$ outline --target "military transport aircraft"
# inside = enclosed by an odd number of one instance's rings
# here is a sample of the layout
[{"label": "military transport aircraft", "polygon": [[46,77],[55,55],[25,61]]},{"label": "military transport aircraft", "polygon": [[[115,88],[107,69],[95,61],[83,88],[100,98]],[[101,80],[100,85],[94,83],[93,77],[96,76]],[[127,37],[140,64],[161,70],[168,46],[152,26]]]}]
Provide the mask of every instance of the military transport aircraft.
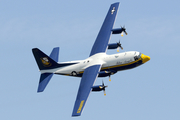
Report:
[{"label": "military transport aircraft", "polygon": [[54,74],[72,76],[77,77],[81,77],[81,80],[74,107],[72,114],[72,116],[80,116],[85,105],[87,101],[87,99],[91,91],[105,91],[106,86],[105,86],[103,82],[102,85],[100,85],[94,86],[95,80],[96,82],[97,77],[103,77],[110,76],[120,71],[129,69],[134,68],[143,64],[149,60],[150,60],[150,57],[136,51],[132,51],[110,55],[106,55],[107,49],[111,49],[122,48],[120,43],[115,43],[109,44],[111,34],[123,34],[123,33],[127,34],[127,33],[124,27],[114,29],[113,27],[114,23],[118,10],[119,4],[121,3],[115,3],[110,6],[110,7],[106,17],[98,35],[93,46],[90,54],[88,58],[83,60],[67,62],[58,63],[59,47],[54,48],[51,53],[50,56],[47,55],[37,48],[33,48],[32,51],[41,73],[39,84],[37,93],[38,92],[43,92],[48,83]]}]

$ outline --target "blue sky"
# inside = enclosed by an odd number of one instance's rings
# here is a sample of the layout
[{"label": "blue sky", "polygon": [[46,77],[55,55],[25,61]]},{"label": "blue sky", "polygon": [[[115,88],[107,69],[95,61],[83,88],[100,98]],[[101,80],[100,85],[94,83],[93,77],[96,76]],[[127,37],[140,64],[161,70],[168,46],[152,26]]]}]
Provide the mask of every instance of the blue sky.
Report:
[{"label": "blue sky", "polygon": [[[80,78],[75,78],[71,77],[54,75],[46,89],[43,93],[36,93],[40,75],[39,71],[31,51],[32,48],[37,47],[49,55],[53,47],[60,47],[60,52],[59,61],[62,62],[66,61],[84,59],[88,57],[94,42],[110,5],[118,1],[109,0],[74,1],[66,0],[67,1],[56,0],[51,1],[45,0],[18,0],[14,1],[0,0],[0,54],[1,58],[0,67],[1,65],[0,93],[1,97],[0,102],[0,119],[5,120],[17,120],[21,119],[28,120],[48,120],[71,119],[85,120],[100,119],[141,120],[167,120],[171,119],[176,120],[180,120],[180,89],[179,62],[180,56],[178,52],[180,51],[179,44],[180,37],[179,33],[180,23],[179,25],[180,18],[179,14],[180,10],[179,6],[180,2],[176,0],[169,1],[165,0],[156,0],[148,1],[138,0],[134,1],[126,0],[119,1],[121,3],[115,25],[115,28],[125,25],[129,35],[122,37],[119,35],[113,35],[111,38],[111,43],[117,42],[120,38],[124,50],[120,52],[128,51],[138,51],[150,56],[151,60],[145,64],[135,69],[119,72],[111,77],[112,81],[110,83],[107,78],[98,78],[95,84],[101,84],[102,79],[108,87],[106,90],[107,95],[103,96],[103,92],[91,93],[81,117],[71,118],[72,112],[80,81]],[[107,53],[112,54],[117,53],[116,50],[112,50]]]}]

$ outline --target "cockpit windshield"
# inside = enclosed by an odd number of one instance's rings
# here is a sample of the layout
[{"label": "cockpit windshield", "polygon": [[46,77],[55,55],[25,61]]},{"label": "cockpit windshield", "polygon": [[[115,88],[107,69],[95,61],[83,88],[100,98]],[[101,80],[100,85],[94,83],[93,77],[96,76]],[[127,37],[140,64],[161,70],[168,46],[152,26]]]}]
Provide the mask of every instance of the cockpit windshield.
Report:
[{"label": "cockpit windshield", "polygon": [[135,61],[139,59],[141,57],[141,53],[140,52],[138,56],[137,54],[134,58]]}]

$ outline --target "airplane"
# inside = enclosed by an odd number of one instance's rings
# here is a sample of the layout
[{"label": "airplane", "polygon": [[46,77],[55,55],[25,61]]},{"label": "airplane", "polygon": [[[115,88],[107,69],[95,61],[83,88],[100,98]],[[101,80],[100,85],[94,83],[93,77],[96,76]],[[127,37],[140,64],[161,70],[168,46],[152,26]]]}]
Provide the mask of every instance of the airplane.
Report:
[{"label": "airplane", "polygon": [[111,34],[120,34],[122,35],[123,33],[127,34],[126,30],[124,27],[113,29],[115,28],[113,28],[116,17],[120,3],[118,1],[117,3],[111,4],[111,5],[106,16],[98,35],[95,41],[89,56],[87,59],[67,62],[64,62],[58,63],[59,51],[59,47],[55,47],[52,51],[49,57],[48,55],[47,55],[37,48],[33,48],[32,51],[38,66],[41,73],[39,84],[37,92],[43,92],[53,75],[53,74],[70,76],[77,77],[81,77],[81,81],[79,87],[79,88],[74,106],[72,114],[72,117],[79,116],[80,116],[86,103],[91,91],[104,91],[105,96],[105,89],[108,86],[105,86],[103,82],[102,85],[98,85],[94,86],[95,80],[96,82],[97,77],[109,77],[109,81],[110,79],[111,81],[110,76],[118,72],[119,71],[131,69],[139,66],[145,63],[150,60],[150,57],[141,53],[136,51],[132,51],[114,54],[110,55],[106,54],[107,50],[110,49],[116,49],[120,48],[122,49],[120,42],[118,43],[113,43],[109,44]]}]

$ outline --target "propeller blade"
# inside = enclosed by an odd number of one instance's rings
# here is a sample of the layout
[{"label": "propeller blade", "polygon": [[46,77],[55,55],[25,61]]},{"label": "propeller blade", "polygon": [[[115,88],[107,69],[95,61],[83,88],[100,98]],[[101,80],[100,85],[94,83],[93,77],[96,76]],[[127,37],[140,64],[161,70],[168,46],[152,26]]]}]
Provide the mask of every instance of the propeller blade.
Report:
[{"label": "propeller blade", "polygon": [[126,33],[128,32],[124,31],[126,35],[128,34]]},{"label": "propeller blade", "polygon": [[119,46],[123,51],[123,47],[121,46],[120,39],[119,42],[116,44],[118,45],[117,52],[119,52]]},{"label": "propeller blade", "polygon": [[111,77],[109,75],[109,81],[111,81]]},{"label": "propeller blade", "polygon": [[106,94],[105,90],[103,90],[104,92],[104,96],[106,96]]},{"label": "propeller blade", "polygon": [[123,47],[121,46],[120,47],[123,51]]},{"label": "propeller blade", "polygon": [[117,49],[117,52],[119,52],[119,46]]},{"label": "propeller blade", "polygon": [[122,31],[121,35],[122,37],[124,33],[127,35],[126,29],[124,24],[123,28],[121,25]]},{"label": "propeller blade", "polygon": [[125,32],[122,32],[121,35],[123,38],[123,33]]},{"label": "propeller blade", "polygon": [[105,86],[103,80],[102,81],[102,86],[104,94],[105,97],[106,95],[105,88],[109,86]]},{"label": "propeller blade", "polygon": [[102,85],[104,88],[104,82],[102,80]]}]

